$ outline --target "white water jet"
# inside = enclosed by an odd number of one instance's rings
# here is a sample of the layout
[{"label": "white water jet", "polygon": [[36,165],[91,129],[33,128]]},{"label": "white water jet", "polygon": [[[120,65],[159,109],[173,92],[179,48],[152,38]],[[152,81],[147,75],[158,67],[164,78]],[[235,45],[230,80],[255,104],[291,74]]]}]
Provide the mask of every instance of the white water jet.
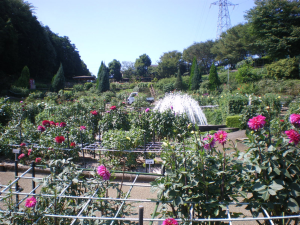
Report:
[{"label": "white water jet", "polygon": [[162,112],[170,109],[173,108],[173,111],[177,114],[183,114],[185,113],[193,124],[202,125],[207,125],[207,121],[205,115],[202,111],[197,101],[190,97],[189,95],[185,94],[183,95],[179,93],[168,93],[170,94],[166,94],[164,98],[158,101],[154,109],[160,112]]}]

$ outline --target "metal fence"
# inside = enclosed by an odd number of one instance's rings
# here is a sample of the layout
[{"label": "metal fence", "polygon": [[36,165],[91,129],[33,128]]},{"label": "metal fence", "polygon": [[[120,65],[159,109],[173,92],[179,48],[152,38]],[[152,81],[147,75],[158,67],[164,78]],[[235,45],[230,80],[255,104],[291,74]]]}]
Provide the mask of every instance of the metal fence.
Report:
[{"label": "metal fence", "polygon": [[[150,225],[154,222],[161,224],[164,219],[155,217],[158,206],[163,203],[167,203],[167,201],[163,202],[159,200],[147,199],[134,199],[128,198],[134,186],[147,187],[151,186],[148,184],[137,184],[136,182],[141,174],[154,176],[156,174],[134,173],[130,173],[135,175],[135,177],[131,183],[126,185],[130,187],[124,198],[95,197],[97,190],[92,194],[88,196],[74,196],[66,195],[65,193],[72,184],[72,181],[56,195],[46,194],[35,194],[40,185],[35,186],[35,182],[33,179],[37,179],[35,176],[35,164],[32,163],[31,167],[19,176],[18,175],[18,168],[16,163],[15,172],[15,180],[8,185],[1,184],[0,187],[4,189],[0,191],[0,203],[4,198],[6,194],[13,194],[15,197],[15,209],[18,209],[21,203],[29,196],[48,197],[70,199],[82,199],[87,202],[82,207],[77,215],[67,215],[44,213],[42,217],[63,218],[73,219],[70,224],[74,224],[78,222],[78,220],[95,220],[110,221],[111,225],[116,221],[128,221],[142,224],[147,221]],[[243,217],[235,218],[231,218],[230,214],[229,205],[246,205],[246,203],[233,202],[226,206],[227,208],[227,218],[194,218],[194,205],[197,202],[188,204],[191,204],[189,215],[191,216],[184,221],[180,219],[176,219],[178,222],[187,222],[191,224],[195,222],[199,223],[204,222],[210,223],[211,222],[225,222],[231,224],[237,221],[267,221],[272,225],[274,224],[272,220],[281,220],[284,225],[286,221],[293,218],[300,218],[300,215],[287,215],[272,217],[269,214],[263,207],[262,210],[265,216],[251,218],[253,217],[241,218]],[[118,210],[113,217],[95,216],[94,217],[81,215],[88,206],[93,200],[119,201],[122,202]],[[139,217],[120,217],[119,214],[121,212],[122,208],[126,202],[132,202],[140,204],[139,213]],[[145,218],[143,215],[143,204],[148,202],[155,203],[156,205],[151,218]],[[18,188],[18,183],[21,179],[32,179],[32,189],[30,192],[24,192]],[[8,214],[24,214],[24,212],[17,210],[0,209],[0,213]],[[32,223],[37,224],[41,218]],[[48,206],[49,210],[53,205],[53,203]]]}]

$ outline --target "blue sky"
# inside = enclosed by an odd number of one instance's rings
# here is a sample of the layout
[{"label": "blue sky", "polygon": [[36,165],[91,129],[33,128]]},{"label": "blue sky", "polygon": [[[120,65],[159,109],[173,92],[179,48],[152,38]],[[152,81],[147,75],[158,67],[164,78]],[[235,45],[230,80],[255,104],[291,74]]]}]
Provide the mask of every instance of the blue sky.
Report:
[{"label": "blue sky", "polygon": [[[156,64],[160,57],[163,53],[175,50],[182,52],[191,45],[196,42],[204,42],[208,40],[215,40],[216,36],[217,28],[218,13],[219,9],[217,5],[211,5],[215,0],[83,0],[26,0],[35,7],[34,10],[35,15],[42,24],[49,26],[52,31],[60,36],[68,36],[73,44],[75,44],[83,60],[92,74],[96,75],[102,60],[106,65],[114,59],[121,61],[130,61],[134,62],[141,55],[145,53],[151,58],[152,64]],[[232,26],[246,22],[244,18],[245,12],[255,6],[254,0],[232,0],[231,3],[238,4],[234,7],[228,6]]]}]

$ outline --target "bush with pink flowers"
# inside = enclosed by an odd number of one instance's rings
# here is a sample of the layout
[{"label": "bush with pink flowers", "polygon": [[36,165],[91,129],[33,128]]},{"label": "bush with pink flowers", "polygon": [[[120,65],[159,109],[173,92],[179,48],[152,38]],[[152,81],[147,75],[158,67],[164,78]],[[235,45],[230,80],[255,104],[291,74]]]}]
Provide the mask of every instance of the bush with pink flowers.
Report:
[{"label": "bush with pink flowers", "polygon": [[[222,207],[238,197],[243,198],[244,202],[248,204],[247,209],[251,210],[253,216],[257,216],[262,206],[267,210],[270,216],[281,216],[283,211],[286,215],[298,215],[300,202],[300,183],[300,135],[298,125],[294,122],[295,114],[284,120],[275,119],[270,122],[270,126],[266,126],[265,116],[257,115],[248,121],[249,129],[247,133],[248,139],[244,142],[250,148],[244,153],[235,149],[232,141],[228,140],[227,133],[222,131],[216,132],[214,136],[207,135],[203,140],[196,136],[189,143],[186,139],[184,145],[173,144],[169,142],[163,143],[164,149],[161,157],[168,172],[168,176],[157,178],[152,184],[153,188],[158,190],[158,198],[172,210],[168,211],[162,210],[159,212],[165,217],[188,219],[191,207],[190,202],[198,202],[197,207],[194,206],[195,217],[200,218],[215,217],[224,218],[228,216],[226,210]],[[273,220],[274,223],[279,224],[281,220]],[[219,145],[212,145],[214,139]],[[236,216],[232,213],[231,217]],[[231,153],[227,153],[229,149]]]}]

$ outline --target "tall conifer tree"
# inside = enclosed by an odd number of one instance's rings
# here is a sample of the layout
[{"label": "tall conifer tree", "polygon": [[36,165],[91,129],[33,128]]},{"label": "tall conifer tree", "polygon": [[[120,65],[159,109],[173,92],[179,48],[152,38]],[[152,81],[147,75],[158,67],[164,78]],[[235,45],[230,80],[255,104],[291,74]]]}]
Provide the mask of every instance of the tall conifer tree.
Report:
[{"label": "tall conifer tree", "polygon": [[52,81],[52,87],[53,91],[57,92],[62,89],[64,89],[65,85],[65,79],[62,63],[61,63],[57,73],[53,78]]},{"label": "tall conifer tree", "polygon": [[201,74],[200,76],[199,70],[197,64],[196,64],[194,68],[194,74],[192,80],[191,90],[198,90],[200,86],[201,80]]},{"label": "tall conifer tree", "polygon": [[181,75],[180,68],[178,68],[177,78],[175,83],[174,88],[178,90],[182,90],[182,79]]},{"label": "tall conifer tree", "polygon": [[197,60],[195,56],[193,59],[193,60],[190,72],[189,85],[189,89],[192,90],[192,82],[194,74],[195,65],[197,64]]},{"label": "tall conifer tree", "polygon": [[99,79],[98,89],[99,91],[100,92],[102,93],[109,90],[110,89],[109,76],[109,71],[105,64],[103,63],[102,69],[100,68],[101,70],[99,76],[100,81]]},{"label": "tall conifer tree", "polygon": [[217,69],[214,63],[213,62],[210,69],[209,78],[209,88],[210,90],[214,90],[217,89],[220,84],[220,81],[218,76]]},{"label": "tall conifer tree", "polygon": [[98,71],[96,85],[98,87],[100,82],[100,78],[101,70],[103,69],[103,65],[104,65],[103,61],[101,61],[101,64]]},{"label": "tall conifer tree", "polygon": [[21,87],[28,88],[29,86],[30,74],[29,69],[26,65],[22,70],[21,75],[17,81],[16,84],[16,86]]}]

